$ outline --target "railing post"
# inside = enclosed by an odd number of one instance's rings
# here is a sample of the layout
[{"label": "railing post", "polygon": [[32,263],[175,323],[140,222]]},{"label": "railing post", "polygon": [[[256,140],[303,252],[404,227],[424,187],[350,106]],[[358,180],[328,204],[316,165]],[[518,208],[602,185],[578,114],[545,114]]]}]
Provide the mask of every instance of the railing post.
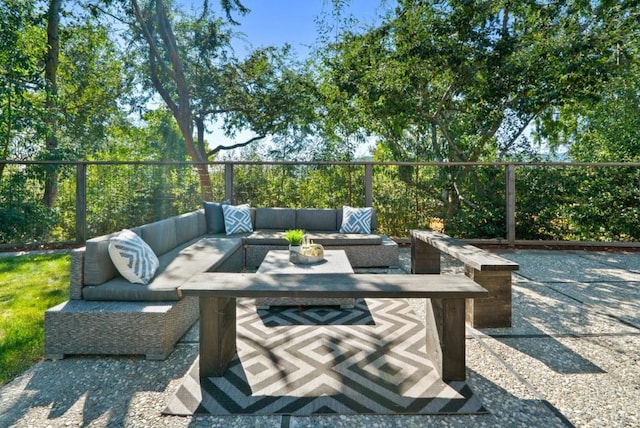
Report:
[{"label": "railing post", "polygon": [[365,192],[365,206],[370,208],[373,204],[373,183],[372,185],[373,177],[373,165],[368,162],[365,166],[365,184],[364,188]]},{"label": "railing post", "polygon": [[234,203],[233,196],[233,163],[225,163],[225,200],[229,200],[232,205]]},{"label": "railing post", "polygon": [[86,221],[86,216],[87,212],[86,207],[86,162],[80,162],[76,164],[76,213],[75,220],[76,242],[77,244],[82,245],[86,242],[87,238]]},{"label": "railing post", "polygon": [[515,220],[516,200],[515,173],[515,165],[509,163],[506,167],[506,218],[507,240],[509,247],[514,247],[516,238],[516,224]]}]

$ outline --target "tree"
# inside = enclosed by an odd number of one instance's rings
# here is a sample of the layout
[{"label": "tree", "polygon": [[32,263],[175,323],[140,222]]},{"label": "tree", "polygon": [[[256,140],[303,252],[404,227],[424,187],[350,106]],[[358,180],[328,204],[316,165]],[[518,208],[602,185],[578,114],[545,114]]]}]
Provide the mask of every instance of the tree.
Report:
[{"label": "tree", "polygon": [[[58,71],[60,46],[59,41],[59,29],[62,0],[50,0],[47,16],[47,50],[45,58],[45,69],[46,97],[45,108],[47,112],[46,121],[48,128],[46,139],[46,148],[48,157],[57,157],[55,152],[58,150],[57,126],[58,122],[58,110],[57,106],[58,88],[57,77]],[[50,167],[47,172],[43,200],[44,206],[51,207],[54,205],[57,193],[58,173],[56,167]]]},{"label": "tree", "polygon": [[[150,0],[143,3],[136,0],[131,0],[129,4],[134,21],[129,22],[133,37],[132,41],[145,55],[142,71],[146,82],[150,84],[172,113],[181,131],[189,157],[197,164],[203,199],[210,199],[212,194],[211,181],[206,163],[221,150],[241,147],[263,138],[269,133],[282,132],[298,122],[294,116],[313,110],[308,108],[297,109],[300,100],[308,101],[303,97],[295,97],[303,86],[309,86],[310,79],[289,67],[286,49],[266,48],[253,53],[244,61],[238,61],[230,55],[229,46],[231,35],[226,23],[212,13],[206,1],[199,16],[192,17],[170,10],[165,0]],[[239,129],[248,128],[257,133],[255,137],[229,147],[217,146],[210,150],[206,145],[204,139],[207,124],[221,118],[224,123],[225,132],[231,136]],[[221,2],[229,23],[236,23],[230,16],[235,11],[243,14],[249,11],[237,0]]]},{"label": "tree", "polygon": [[[473,161],[503,159],[512,154],[533,120],[548,112],[573,102],[597,102],[604,86],[624,69],[638,26],[638,10],[629,2],[536,1],[514,2],[506,0],[491,2],[400,0],[396,13],[377,27],[360,34],[348,32],[325,53],[323,63],[324,93],[328,98],[330,123],[343,122],[350,130],[359,129],[378,136],[393,160]],[[439,192],[447,217],[455,214],[462,202],[473,209],[473,202],[462,194],[461,176],[470,172],[465,168],[449,169],[441,175],[442,186],[427,185]],[[412,169],[400,171],[405,183],[417,186]]]},{"label": "tree", "polygon": [[[23,142],[27,140],[38,130],[42,130],[42,125],[35,114],[40,108],[36,95],[42,88],[41,59],[44,53],[45,40],[33,2],[16,0],[6,0],[0,4],[0,74],[0,160],[7,160],[15,156],[28,157],[27,148],[17,153],[18,141]],[[0,180],[3,175],[5,164],[0,164]]]},{"label": "tree", "polygon": [[576,102],[568,104],[539,118],[536,137],[547,141],[552,148],[567,148],[570,159],[577,162],[640,162],[640,92],[640,53],[636,49],[634,55],[628,60],[630,63],[619,76],[614,77],[603,88],[597,103]]}]

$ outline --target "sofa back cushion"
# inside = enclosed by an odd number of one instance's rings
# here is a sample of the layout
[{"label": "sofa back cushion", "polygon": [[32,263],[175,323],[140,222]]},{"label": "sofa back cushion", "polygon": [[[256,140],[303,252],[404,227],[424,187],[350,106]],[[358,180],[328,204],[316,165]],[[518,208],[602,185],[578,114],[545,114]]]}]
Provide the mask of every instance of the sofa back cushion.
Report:
[{"label": "sofa back cushion", "polygon": [[314,208],[312,209],[304,208],[296,209],[296,224],[295,228],[307,231],[337,231],[336,216],[336,209],[330,209]]},{"label": "sofa back cushion", "polygon": [[111,279],[116,275],[117,271],[110,257],[108,248],[111,236],[117,236],[117,232],[113,234],[101,236],[87,240],[84,264],[84,284],[89,285],[99,285]]},{"label": "sofa back cushion", "polygon": [[255,208],[255,214],[254,229],[264,229],[283,230],[294,229],[296,226],[296,210],[293,208]]},{"label": "sofa back cushion", "polygon": [[[145,240],[158,256],[172,250],[177,246],[189,241],[206,233],[206,223],[204,209],[200,210],[131,229]],[[108,248],[111,237],[119,234],[117,233],[101,236],[87,240],[83,270],[83,285],[100,285],[120,275],[110,257]],[[192,238],[186,239],[189,235],[195,234]]]},{"label": "sofa back cushion", "polygon": [[[108,249],[111,237],[116,236],[120,233],[116,232],[111,234],[92,238],[86,241],[85,248],[83,283],[85,285],[99,285],[120,275],[117,270],[111,259]],[[139,227],[130,229],[141,237],[141,232]]]},{"label": "sofa back cushion", "polygon": [[173,217],[175,224],[176,237],[177,245],[180,245],[197,237],[203,235],[201,224],[204,224],[203,217],[200,210]]},{"label": "sofa back cushion", "polygon": [[173,249],[178,245],[177,243],[175,222],[174,218],[163,219],[140,227],[142,239],[148,244],[157,256],[164,254]]}]

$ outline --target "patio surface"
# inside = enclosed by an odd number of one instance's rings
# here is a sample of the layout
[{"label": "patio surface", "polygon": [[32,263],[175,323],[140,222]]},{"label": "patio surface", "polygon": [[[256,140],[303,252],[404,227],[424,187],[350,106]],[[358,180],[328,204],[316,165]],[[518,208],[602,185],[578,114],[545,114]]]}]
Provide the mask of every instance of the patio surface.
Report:
[{"label": "patio surface", "polygon": [[[640,424],[640,254],[572,251],[517,250],[500,252],[502,256],[518,262],[522,268],[514,276],[513,305],[513,327],[506,329],[467,329],[467,352],[468,382],[491,414],[474,416],[406,416],[220,417],[206,416],[184,417],[163,416],[161,412],[198,354],[197,332],[194,328],[184,337],[167,360],[158,362],[132,357],[77,357],[38,363],[23,375],[0,389],[0,427],[92,426],[99,427],[248,427],[403,427],[436,426],[474,427],[489,426],[556,427],[571,426],[634,427]],[[447,272],[461,273],[463,267],[446,259],[444,265]],[[421,300],[409,300],[420,317],[425,310]],[[408,269],[409,249],[401,249],[402,267]]]}]

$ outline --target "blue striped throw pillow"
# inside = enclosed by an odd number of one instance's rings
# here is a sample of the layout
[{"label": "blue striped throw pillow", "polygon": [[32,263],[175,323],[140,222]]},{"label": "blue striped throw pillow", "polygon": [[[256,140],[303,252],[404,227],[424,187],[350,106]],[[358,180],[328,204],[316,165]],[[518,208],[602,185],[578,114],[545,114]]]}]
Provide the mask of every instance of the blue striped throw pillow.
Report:
[{"label": "blue striped throw pillow", "polygon": [[359,208],[355,208],[348,206],[343,206],[343,214],[342,223],[340,229],[340,233],[350,233],[367,234],[371,233],[371,220],[373,211],[373,207]]},{"label": "blue striped throw pillow", "polygon": [[250,212],[250,207],[248,204],[238,205],[239,206],[227,205],[222,205],[226,234],[228,235],[253,231]]},{"label": "blue striped throw pillow", "polygon": [[119,273],[130,282],[140,284],[149,284],[159,266],[159,262],[157,257],[153,251],[144,240],[131,230],[123,229],[118,235],[111,238],[108,249],[111,259]]}]

